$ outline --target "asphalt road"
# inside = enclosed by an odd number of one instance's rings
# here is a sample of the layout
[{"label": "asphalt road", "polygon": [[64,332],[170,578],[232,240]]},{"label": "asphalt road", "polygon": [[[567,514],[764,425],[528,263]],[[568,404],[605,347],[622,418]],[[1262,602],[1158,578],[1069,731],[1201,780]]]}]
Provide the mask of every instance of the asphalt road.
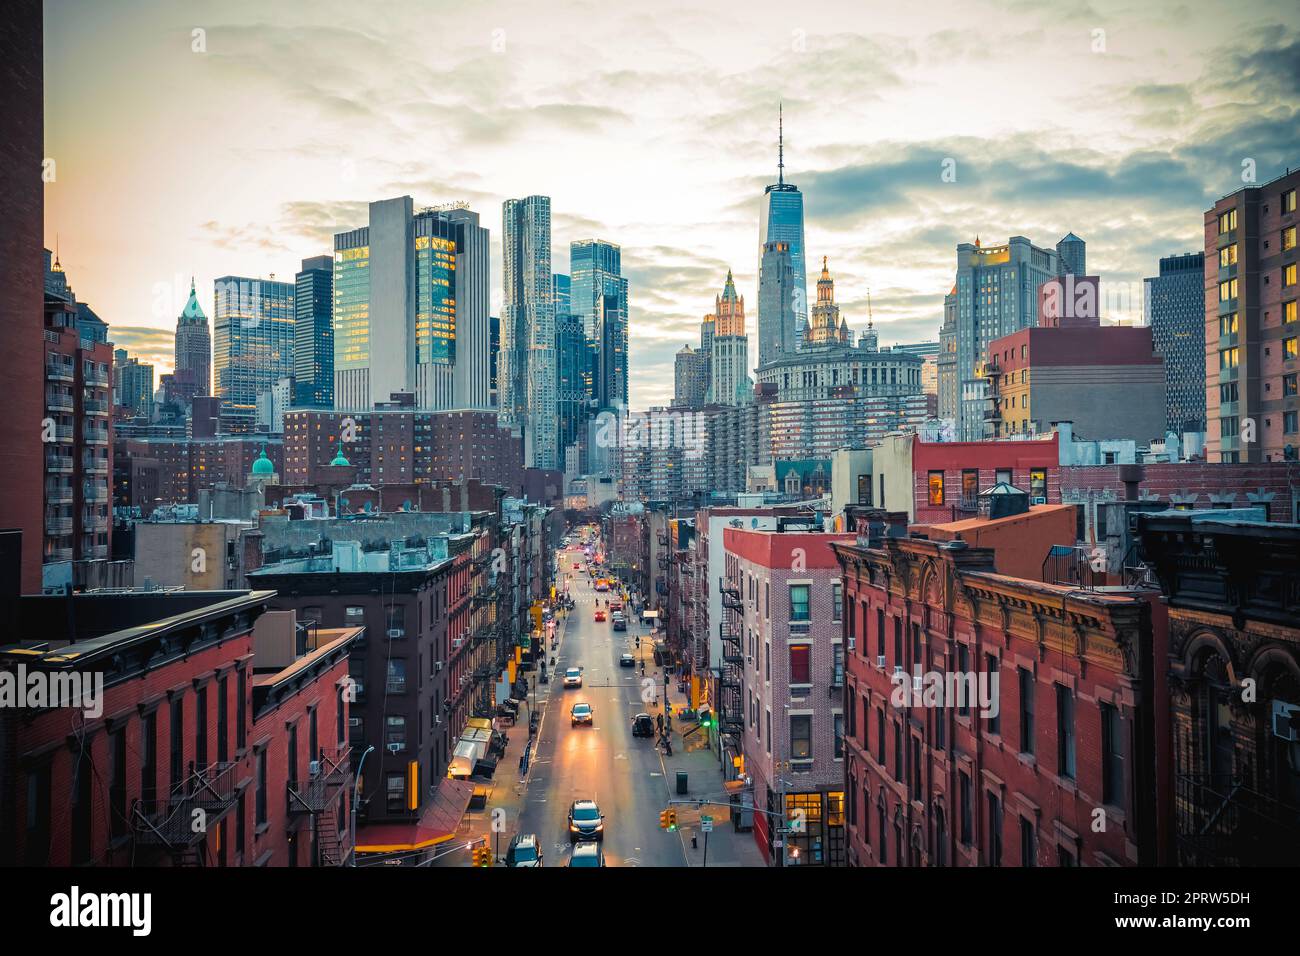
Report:
[{"label": "asphalt road", "polygon": [[[607,866],[686,866],[686,857],[679,834],[659,829],[659,812],[668,806],[669,786],[661,756],[652,738],[633,738],[630,719],[637,712],[660,713],[661,707],[643,703],[640,667],[619,667],[619,655],[628,651],[646,659],[645,679],[654,681],[662,702],[662,671],[653,666],[652,646],[639,622],[630,622],[627,632],[615,632],[610,621],[594,622],[597,596],[602,600],[610,595],[595,592],[579,550],[563,552],[559,583],[572,573],[570,591],[577,605],[566,622],[559,623],[560,645],[550,683],[536,688],[547,693],[539,736],[517,832],[538,834],[546,866],[567,866],[571,850],[566,812],[574,799],[595,799],[604,815],[604,849]],[[570,708],[579,701],[593,705],[593,725],[571,727]],[[561,677],[570,665],[584,668],[582,688],[564,690]],[[637,633],[643,638],[639,652],[634,646]],[[574,562],[584,565],[581,571],[571,569]]]}]

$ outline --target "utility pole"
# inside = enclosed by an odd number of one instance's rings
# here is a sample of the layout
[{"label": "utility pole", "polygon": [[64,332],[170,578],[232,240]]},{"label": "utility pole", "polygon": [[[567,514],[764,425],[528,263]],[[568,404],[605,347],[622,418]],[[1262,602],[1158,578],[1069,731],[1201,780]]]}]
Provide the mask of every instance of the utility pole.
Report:
[{"label": "utility pole", "polygon": [[351,846],[350,850],[352,868],[356,868],[356,820],[359,801],[359,788],[364,762],[369,753],[375,749],[372,744],[362,753],[354,779],[354,790],[352,808],[349,821],[350,826]]}]

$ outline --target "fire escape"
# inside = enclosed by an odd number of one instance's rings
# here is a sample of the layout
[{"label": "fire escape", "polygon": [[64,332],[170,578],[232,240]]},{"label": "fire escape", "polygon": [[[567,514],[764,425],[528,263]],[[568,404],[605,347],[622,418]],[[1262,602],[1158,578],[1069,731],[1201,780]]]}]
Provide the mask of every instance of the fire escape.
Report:
[{"label": "fire escape", "polygon": [[983,417],[985,424],[992,432],[984,437],[1001,438],[1002,427],[1001,400],[999,387],[1002,370],[996,357],[989,359],[982,367],[979,374],[987,380],[987,387],[986,396],[991,402],[991,406],[983,412]]},{"label": "fire escape", "polygon": [[206,866],[212,862],[207,858],[207,836],[236,804],[238,797],[236,782],[238,763],[224,762],[197,768],[191,762],[189,776],[174,787],[160,806],[152,807],[138,799],[132,807],[131,820],[136,848],[170,854],[173,866]]},{"label": "fire escape", "polygon": [[290,781],[286,784],[288,800],[288,812],[291,819],[310,816],[312,826],[317,866],[342,866],[348,851],[340,839],[341,806],[351,778],[350,759],[351,748],[346,746],[331,757],[322,749],[319,759],[312,762],[307,781]]},{"label": "fire escape", "polygon": [[719,624],[722,653],[718,708],[719,732],[723,740],[723,747],[736,755],[743,754],[744,707],[743,702],[743,668],[744,664],[743,641],[743,606],[739,589],[728,585],[727,578],[718,579],[724,618]]}]

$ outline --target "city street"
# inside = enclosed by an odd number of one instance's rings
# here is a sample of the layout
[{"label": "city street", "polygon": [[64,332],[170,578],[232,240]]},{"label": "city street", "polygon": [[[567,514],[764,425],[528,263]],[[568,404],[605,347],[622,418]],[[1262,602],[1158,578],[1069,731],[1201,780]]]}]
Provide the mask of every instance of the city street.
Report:
[{"label": "city street", "polygon": [[[659,812],[668,806],[670,784],[661,755],[652,738],[633,738],[630,719],[638,712],[661,714],[663,674],[654,664],[651,643],[639,621],[630,620],[627,632],[615,632],[609,620],[595,622],[596,599],[603,601],[616,592],[596,593],[579,548],[561,553],[559,583],[571,574],[570,590],[576,608],[558,627],[560,640],[550,684],[539,685],[538,705],[544,713],[520,819],[510,831],[538,834],[547,866],[566,866],[570,847],[566,812],[574,799],[595,799],[604,815],[604,846],[607,866],[686,866],[686,857],[680,834],[659,829]],[[579,701],[593,705],[593,725],[571,726],[570,709]],[[658,705],[646,705],[641,699],[640,659],[646,660],[646,675],[658,692]],[[565,668],[583,667],[583,687],[564,690],[562,680]],[[625,651],[638,655],[638,667],[619,667],[619,658]],[[642,636],[641,649],[635,647],[636,635]],[[575,562],[584,570],[572,570]]]}]

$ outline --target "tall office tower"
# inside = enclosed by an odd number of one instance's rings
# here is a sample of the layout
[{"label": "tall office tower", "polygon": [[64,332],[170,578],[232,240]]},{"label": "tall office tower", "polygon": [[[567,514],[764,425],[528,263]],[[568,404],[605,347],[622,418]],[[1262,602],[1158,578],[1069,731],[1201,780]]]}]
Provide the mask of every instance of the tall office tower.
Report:
[{"label": "tall office tower", "polygon": [[566,473],[577,474],[582,472],[583,447],[586,436],[586,423],[591,418],[594,395],[595,363],[594,348],[585,333],[582,317],[572,313],[570,302],[570,276],[557,274],[552,278],[556,313],[557,409],[560,455]]},{"label": "tall office tower", "polygon": [[1144,307],[1147,324],[1151,327],[1156,351],[1163,356],[1166,385],[1166,431],[1179,434],[1204,431],[1206,404],[1204,273],[1204,252],[1196,252],[1160,258],[1158,276],[1145,279]]},{"label": "tall office tower", "polygon": [[295,316],[294,285],[290,283],[236,276],[225,276],[215,280],[214,329],[214,393],[221,401],[221,415],[226,429],[234,432],[251,431],[255,425],[257,395],[270,389],[275,380],[293,375],[293,352]]},{"label": "tall office tower", "polygon": [[128,355],[126,349],[118,349],[114,351],[113,390],[117,404],[131,410],[133,415],[148,418],[152,417],[154,406],[154,365],[145,363],[141,363],[137,357]]},{"label": "tall office tower", "polygon": [[989,411],[987,380],[978,374],[984,361],[988,345],[993,340],[1038,323],[1039,285],[1058,275],[1058,257],[1054,250],[1035,246],[1024,236],[1012,236],[1007,244],[984,248],[977,237],[974,244],[962,243],[957,246],[956,296],[956,381],[958,397],[957,440],[978,441],[984,436],[985,411]]},{"label": "tall office tower", "polygon": [[797,318],[794,306],[797,291],[790,244],[784,241],[772,241],[765,245],[760,270],[758,331],[759,367],[797,351]]},{"label": "tall office tower", "polygon": [[495,408],[499,406],[498,374],[500,343],[500,316],[490,316],[490,323],[489,349],[490,357],[490,373],[489,402],[491,407]]},{"label": "tall office tower", "polygon": [[808,347],[815,347],[823,345],[852,345],[851,334],[845,320],[840,317],[839,308],[834,299],[834,281],[828,269],[827,257],[823,257],[823,268],[817,284],[817,302],[812,308],[812,314],[803,346]]},{"label": "tall office tower", "polygon": [[332,408],[334,391],[333,288],[333,257],[325,255],[302,260],[301,271],[295,276],[295,329],[293,406],[307,408]]},{"label": "tall office tower", "polygon": [[[759,273],[760,295],[759,308],[760,364],[775,357],[770,350],[771,342],[778,341],[784,345],[782,351],[789,352],[794,350],[807,325],[809,317],[806,280],[803,195],[796,186],[784,181],[783,136],[783,114],[779,112],[778,163],[778,183],[767,186],[761,211],[759,245]],[[781,303],[782,321],[789,321],[789,328],[781,327],[778,335],[775,327],[769,329],[766,341],[764,337],[764,302],[762,294],[769,243],[781,242],[788,246],[791,274],[789,282],[788,301]],[[765,341],[770,349],[765,352]]]},{"label": "tall office tower", "polygon": [[702,374],[706,392],[711,378],[712,343],[716,327],[716,315],[710,314],[705,316],[701,323],[700,347],[699,351],[702,356]]},{"label": "tall office tower", "polygon": [[715,330],[712,338],[711,375],[708,392],[708,401],[718,404],[731,405],[742,404],[752,399],[753,385],[748,373],[748,339],[745,323],[744,300],[736,291],[732,274],[729,269],[722,293],[715,298]]},{"label": "tall office tower", "polygon": [[940,346],[937,359],[938,395],[938,417],[942,420],[955,423],[958,416],[959,401],[957,381],[956,346],[956,331],[957,291],[955,286],[944,298],[943,315],[940,332]]},{"label": "tall office tower", "polygon": [[673,406],[694,408],[704,404],[708,390],[708,381],[705,377],[706,363],[704,353],[687,344],[675,354],[674,367],[674,391]]},{"label": "tall office tower", "polygon": [[1086,276],[1086,243],[1071,231],[1056,244],[1058,267],[1058,274],[1082,276]]},{"label": "tall office tower", "polygon": [[570,248],[571,311],[582,317],[587,336],[595,345],[597,356],[595,393],[598,408],[627,407],[628,280],[621,275],[621,251],[618,245],[598,240],[573,241]]},{"label": "tall office tower", "polygon": [[174,369],[173,378],[176,384],[176,396],[183,406],[187,408],[194,395],[211,395],[211,338],[207,319],[197,299],[193,278],[188,300],[177,320],[174,343]]},{"label": "tall office tower", "polygon": [[488,407],[490,370],[489,321],[489,235],[476,213],[459,203],[415,212],[410,196],[370,203],[368,226],[335,235],[334,278],[335,407],[368,408],[397,392],[412,392],[420,409],[481,408]]},{"label": "tall office tower", "polygon": [[1300,351],[1299,285],[1297,281],[1297,231],[1300,224],[1296,203],[1300,171],[1291,171],[1265,184],[1249,186],[1219,200],[1204,214],[1204,287],[1218,292],[1205,297],[1204,336],[1206,355],[1207,460],[1211,462],[1253,462],[1296,459],[1300,450]]},{"label": "tall office tower", "polygon": [[503,307],[498,371],[500,420],[505,427],[523,429],[526,467],[553,469],[560,467],[556,380],[555,329],[551,263],[551,220],[549,196],[532,196],[503,203]]}]

